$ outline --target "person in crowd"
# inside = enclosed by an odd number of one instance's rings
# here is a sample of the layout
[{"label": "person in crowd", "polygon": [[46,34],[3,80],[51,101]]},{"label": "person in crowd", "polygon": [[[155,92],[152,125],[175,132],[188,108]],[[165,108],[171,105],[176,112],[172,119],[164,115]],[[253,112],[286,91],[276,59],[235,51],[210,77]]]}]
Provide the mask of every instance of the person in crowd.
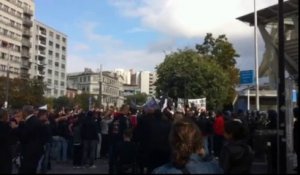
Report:
[{"label": "person in crowd", "polygon": [[137,109],[134,107],[130,107],[130,123],[133,128],[135,128],[137,125]]},{"label": "person in crowd", "polygon": [[96,159],[100,159],[101,158],[100,155],[101,157],[102,142],[101,127],[101,123],[102,117],[101,117],[103,114],[102,115],[103,111],[99,109],[96,109],[94,112],[94,117],[95,117],[94,119],[96,123],[97,133],[98,137],[98,141],[96,149]]},{"label": "person in crowd", "polygon": [[[277,174],[275,173],[278,171],[276,170],[277,164],[277,153],[278,147],[277,140],[277,136],[276,134],[272,134],[267,138],[270,140],[268,140],[270,144],[270,148],[268,158],[267,157],[268,163],[268,172]],[[268,117],[269,123],[266,125],[267,129],[271,130],[275,130],[277,129],[277,125],[278,115],[276,111],[274,110],[268,110],[267,113],[268,113]]]},{"label": "person in crowd", "polygon": [[221,112],[219,111],[216,116],[213,126],[214,130],[214,156],[219,157],[220,155],[221,150],[223,145],[224,136],[224,118]]},{"label": "person in crowd", "polygon": [[198,174],[202,173],[206,174],[210,173],[211,174],[222,173],[222,170],[214,160],[208,160],[204,159],[205,153],[203,142],[203,138],[201,132],[195,123],[191,119],[185,118],[174,123],[170,132],[169,141],[171,146],[171,150],[172,154],[170,163],[168,163],[153,170],[153,174]]},{"label": "person in crowd", "polygon": [[39,168],[39,172],[43,174],[47,172],[47,171],[51,165],[50,156],[51,150],[52,136],[50,123],[48,119],[48,113],[47,108],[43,107],[40,107],[37,115],[38,119],[42,122],[43,126],[43,132],[44,134],[43,139],[45,139],[46,140],[42,142],[45,142],[44,149],[44,153],[41,159],[40,158]]},{"label": "person in crowd", "polygon": [[300,133],[300,126],[299,115],[300,117],[299,111],[299,107],[297,107],[293,109],[293,114],[296,119],[296,121],[294,123],[293,135],[294,141],[294,149],[296,153],[297,157],[297,164],[296,171],[299,173],[300,156],[299,154],[300,152],[299,135]]},{"label": "person in crowd", "polygon": [[19,170],[19,173],[24,174],[36,174],[38,165],[40,159],[43,154],[45,141],[44,136],[44,131],[42,122],[33,114],[34,110],[33,106],[27,105],[26,104],[23,108],[23,118],[24,122],[19,122],[18,133],[19,138],[21,145],[21,166]]},{"label": "person in crowd", "polygon": [[57,138],[58,146],[57,150],[58,155],[58,159],[57,161],[65,163],[65,162],[67,162],[68,141],[67,141],[70,135],[69,133],[69,129],[68,127],[69,125],[68,118],[71,116],[67,115],[67,114],[64,108],[62,108],[58,115],[59,115],[57,119],[56,118],[57,126],[57,130],[58,140]]},{"label": "person in crowd", "polygon": [[78,116],[83,114],[76,114],[74,118],[74,122],[72,124],[71,129],[71,133],[73,137],[73,167],[76,168],[81,168],[82,164],[82,155],[83,157],[82,147],[83,147],[81,135],[81,118],[82,117]]},{"label": "person in crowd", "polygon": [[137,147],[135,143],[131,141],[132,137],[132,128],[125,130],[123,136],[123,141],[118,145],[117,146],[117,173],[123,173],[121,174],[128,172],[131,168],[131,173],[135,173],[136,171],[136,161],[137,151]]},{"label": "person in crowd", "polygon": [[246,128],[242,123],[241,121],[237,121],[233,120],[231,121],[227,121],[225,124],[224,132],[224,136],[227,141],[224,145],[221,152],[220,159],[220,164],[223,169],[225,174],[249,174],[251,169],[252,161],[253,163],[254,154],[251,148],[247,143],[247,137],[248,133]]},{"label": "person in crowd", "polygon": [[147,160],[148,160],[147,167],[147,172],[150,173],[157,167],[158,167],[170,161],[170,146],[168,140],[168,138],[171,128],[172,121],[164,119],[163,120],[161,111],[158,109],[154,111],[152,119],[149,124],[149,138],[147,138],[149,143]]},{"label": "person in crowd", "polygon": [[101,158],[106,158],[108,157],[109,139],[108,130],[109,132],[109,126],[110,124],[113,120],[114,107],[112,105],[105,114],[105,115],[102,116],[101,123],[101,134],[102,140],[101,145],[102,143],[100,154],[101,152]]},{"label": "person in crowd", "polygon": [[13,134],[13,129],[17,127],[17,124],[14,122],[9,123],[8,116],[8,112],[4,109],[0,109],[0,174],[11,174],[12,172],[12,151],[13,141],[13,137],[15,137],[14,132]]},{"label": "person in crowd", "polygon": [[95,161],[96,155],[98,139],[98,134],[97,127],[96,116],[94,112],[90,111],[88,111],[85,118],[84,119],[82,125],[81,132],[83,143],[83,161],[86,166],[87,167],[92,168],[96,168]]},{"label": "person in crowd", "polygon": [[130,128],[130,122],[128,117],[129,111],[130,106],[125,104],[121,106],[120,113],[116,114],[115,113],[114,119],[110,125],[109,128],[110,145],[109,152],[109,173],[111,174],[115,173],[116,169],[116,148],[119,143],[122,142],[123,138],[124,131],[129,128]]}]

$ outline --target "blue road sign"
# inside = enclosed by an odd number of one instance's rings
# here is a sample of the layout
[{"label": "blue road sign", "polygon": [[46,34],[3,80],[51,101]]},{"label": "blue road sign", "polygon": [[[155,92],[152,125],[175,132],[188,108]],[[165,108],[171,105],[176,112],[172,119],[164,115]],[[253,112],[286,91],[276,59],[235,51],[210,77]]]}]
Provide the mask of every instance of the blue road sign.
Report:
[{"label": "blue road sign", "polygon": [[244,71],[240,71],[240,84],[252,84],[254,79],[254,77],[253,70],[246,70]]}]

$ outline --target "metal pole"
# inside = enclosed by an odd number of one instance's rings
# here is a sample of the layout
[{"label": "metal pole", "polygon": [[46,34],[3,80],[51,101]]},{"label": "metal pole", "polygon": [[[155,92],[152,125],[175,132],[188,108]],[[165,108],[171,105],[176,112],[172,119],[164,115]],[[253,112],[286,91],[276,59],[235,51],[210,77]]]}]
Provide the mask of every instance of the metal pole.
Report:
[{"label": "metal pole", "polygon": [[8,47],[8,58],[7,65],[6,74],[7,72],[6,77],[6,95],[4,107],[7,109],[8,108],[9,92],[9,81],[10,65],[10,48],[8,45],[7,49]]},{"label": "metal pole", "polygon": [[256,0],[254,0],[254,11],[255,17],[254,22],[255,20],[254,31],[255,47],[255,70],[256,74],[255,72],[256,78],[256,110],[258,111],[260,110],[259,99],[259,78],[258,71],[259,67],[258,62],[258,49],[257,32],[257,17],[256,4]]},{"label": "metal pole", "polygon": [[102,106],[102,64],[100,65],[99,80],[99,103],[101,109]]},{"label": "metal pole", "polygon": [[250,86],[248,86],[247,93],[247,110],[250,111]]},{"label": "metal pole", "polygon": [[287,167],[286,160],[287,162],[286,151],[286,130],[285,113],[286,109],[285,102],[285,70],[284,49],[285,40],[284,31],[284,26],[283,5],[283,0],[278,0],[278,74],[279,80],[277,92],[278,100],[277,99],[278,105],[277,104],[279,117],[278,136],[278,146],[279,154],[277,162],[278,164],[278,173],[287,173],[286,171]]}]

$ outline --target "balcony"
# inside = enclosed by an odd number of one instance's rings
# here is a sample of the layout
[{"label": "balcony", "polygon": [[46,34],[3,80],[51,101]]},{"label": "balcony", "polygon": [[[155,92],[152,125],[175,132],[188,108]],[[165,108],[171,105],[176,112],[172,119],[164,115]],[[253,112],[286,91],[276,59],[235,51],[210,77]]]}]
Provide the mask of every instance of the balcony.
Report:
[{"label": "balcony", "polygon": [[21,53],[22,57],[29,58],[30,58],[30,55],[28,51],[22,51]]},{"label": "balcony", "polygon": [[44,51],[39,50],[38,53],[39,56],[44,56],[42,57],[46,56],[46,52]]},{"label": "balcony", "polygon": [[40,35],[44,36],[48,35],[47,34],[45,30],[40,30],[39,33]]},{"label": "balcony", "polygon": [[24,61],[23,63],[22,61],[21,67],[22,69],[26,69],[26,70],[30,69],[30,63],[28,61]]},{"label": "balcony", "polygon": [[46,44],[46,41],[39,40],[38,44],[44,46],[45,48]]},{"label": "balcony", "polygon": [[43,66],[44,67],[46,65],[44,61],[38,60],[37,63],[38,66]]},{"label": "balcony", "polygon": [[27,8],[23,8],[23,14],[30,16],[33,16],[33,11],[31,9]]},{"label": "balcony", "polygon": [[31,37],[32,36],[32,32],[31,31],[27,29],[23,29],[23,34],[22,32],[23,36]]},{"label": "balcony", "polygon": [[31,19],[29,18],[23,18],[23,25],[28,27],[32,27],[33,25],[33,23]]},{"label": "balcony", "polygon": [[0,19],[0,23],[1,23],[8,26],[12,27],[20,31],[22,31],[22,29],[15,24],[13,24],[9,22],[3,21],[5,20]]},{"label": "balcony", "polygon": [[27,46],[25,47],[31,48],[31,44],[29,40],[27,39],[23,39],[21,40],[22,46]]}]

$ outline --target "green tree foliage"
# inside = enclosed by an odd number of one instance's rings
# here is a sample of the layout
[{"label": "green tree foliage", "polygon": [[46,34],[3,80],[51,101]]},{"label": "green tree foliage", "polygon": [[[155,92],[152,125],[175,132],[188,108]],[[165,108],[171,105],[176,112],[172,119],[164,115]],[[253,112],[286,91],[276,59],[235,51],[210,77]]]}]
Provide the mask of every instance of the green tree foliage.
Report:
[{"label": "green tree foliage", "polygon": [[222,107],[222,106],[227,98],[228,92],[230,85],[230,81],[227,72],[223,72],[222,68],[216,61],[212,59],[208,59],[204,56],[199,55],[195,50],[189,49],[185,49],[183,50],[179,50],[168,55],[166,55],[164,62],[156,67],[158,76],[156,83],[158,95],[167,95],[173,98],[185,98],[185,99],[207,97],[207,105],[208,109],[216,109]]},{"label": "green tree foliage", "polygon": [[74,105],[72,100],[66,97],[67,96],[62,96],[60,97],[59,97],[53,100],[53,108],[57,110],[59,110],[63,107],[67,109],[72,109]]},{"label": "green tree foliage", "polygon": [[88,110],[89,108],[89,98],[92,97],[92,105],[96,105],[97,104],[97,100],[93,97],[94,96],[86,93],[81,93],[83,94],[76,95],[76,97],[74,99],[74,103],[72,104],[77,105],[78,105],[84,110]]},{"label": "green tree foliage", "polygon": [[147,94],[145,93],[136,93],[138,94],[128,96],[126,97],[125,104],[129,104],[130,106],[131,102],[131,101],[138,105],[143,105],[147,100]]},{"label": "green tree foliage", "polygon": [[196,45],[196,49],[203,57],[211,60],[215,60],[221,67],[223,70],[223,72],[226,72],[230,78],[230,84],[231,86],[228,92],[228,96],[226,100],[226,105],[231,104],[235,96],[235,88],[239,81],[239,69],[236,68],[236,58],[239,57],[232,44],[230,43],[225,35],[221,35],[216,38],[214,38],[212,34],[208,33],[205,38],[203,43],[202,44],[198,44]]},{"label": "green tree foliage", "polygon": [[[32,105],[37,106],[43,105],[45,102],[45,100],[43,96],[44,92],[45,85],[44,84],[41,80],[35,79],[27,79],[29,80],[16,78],[14,79],[10,79],[9,82],[9,97],[8,101],[9,103],[9,107],[16,109],[20,108],[24,105],[28,104]],[[0,77],[0,101],[3,102],[5,101],[6,93],[6,85],[7,79],[4,77]]]}]

